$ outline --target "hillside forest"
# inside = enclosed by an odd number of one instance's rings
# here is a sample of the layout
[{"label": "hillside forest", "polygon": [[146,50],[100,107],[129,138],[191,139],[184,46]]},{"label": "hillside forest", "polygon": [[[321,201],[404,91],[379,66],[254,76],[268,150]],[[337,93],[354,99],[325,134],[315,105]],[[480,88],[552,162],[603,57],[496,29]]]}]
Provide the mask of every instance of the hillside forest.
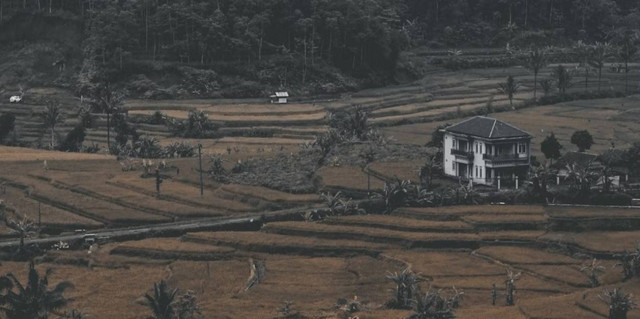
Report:
[{"label": "hillside forest", "polygon": [[336,93],[367,87],[387,85],[422,75],[420,55],[410,54],[422,50],[519,47],[568,45],[577,41],[590,43],[616,40],[626,30],[637,30],[640,26],[640,2],[633,0],[449,0],[109,0],[0,0],[0,86],[16,91],[19,86],[52,85],[74,89],[80,96],[91,83],[108,81],[126,87],[129,95],[150,98],[165,98],[191,96],[214,97],[255,97],[280,87],[303,93]]}]

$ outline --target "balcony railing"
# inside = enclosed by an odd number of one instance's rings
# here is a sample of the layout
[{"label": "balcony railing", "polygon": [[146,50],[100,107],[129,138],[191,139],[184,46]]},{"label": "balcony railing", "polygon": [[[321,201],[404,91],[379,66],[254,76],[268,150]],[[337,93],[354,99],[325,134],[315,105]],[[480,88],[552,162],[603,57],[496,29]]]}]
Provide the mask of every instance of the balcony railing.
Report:
[{"label": "balcony railing", "polygon": [[471,152],[470,152],[463,150],[455,149],[451,149],[451,154],[453,155],[465,157],[471,159],[473,158],[474,154]]},{"label": "balcony railing", "polygon": [[493,163],[515,162],[525,162],[529,161],[527,156],[523,157],[520,157],[519,154],[505,154],[499,155],[483,154],[483,159],[486,161],[495,162]]}]

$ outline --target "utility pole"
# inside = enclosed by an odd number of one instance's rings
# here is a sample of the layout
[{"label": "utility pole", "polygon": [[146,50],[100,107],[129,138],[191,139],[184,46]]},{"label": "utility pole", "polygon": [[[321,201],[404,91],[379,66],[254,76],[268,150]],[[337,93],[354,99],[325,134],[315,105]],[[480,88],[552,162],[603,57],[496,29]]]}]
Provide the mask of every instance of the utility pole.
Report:
[{"label": "utility pole", "polygon": [[155,170],[156,182],[156,186],[157,196],[161,195],[160,194],[160,185],[163,181],[161,177],[158,169]]},{"label": "utility pole", "polygon": [[198,148],[199,166],[199,171],[200,189],[200,194],[202,198],[203,196],[203,186],[202,167],[202,158],[201,156],[202,144],[198,144]]}]

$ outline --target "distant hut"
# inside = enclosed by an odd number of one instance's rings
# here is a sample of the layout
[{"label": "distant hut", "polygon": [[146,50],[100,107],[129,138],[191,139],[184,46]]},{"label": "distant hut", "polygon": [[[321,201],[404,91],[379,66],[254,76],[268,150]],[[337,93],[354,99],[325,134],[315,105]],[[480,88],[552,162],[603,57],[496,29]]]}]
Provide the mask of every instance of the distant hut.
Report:
[{"label": "distant hut", "polygon": [[286,104],[289,96],[288,92],[281,91],[283,92],[275,92],[275,94],[270,96],[271,102],[271,103],[276,104]]}]

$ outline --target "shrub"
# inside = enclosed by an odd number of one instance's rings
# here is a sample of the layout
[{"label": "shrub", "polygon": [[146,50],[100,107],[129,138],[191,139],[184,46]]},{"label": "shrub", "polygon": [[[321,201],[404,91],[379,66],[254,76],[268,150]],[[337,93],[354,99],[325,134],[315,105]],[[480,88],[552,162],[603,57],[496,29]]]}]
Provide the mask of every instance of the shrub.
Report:
[{"label": "shrub", "polygon": [[149,158],[157,158],[162,157],[163,150],[158,144],[158,139],[154,137],[141,136],[134,144],[133,148],[133,152],[136,157]]},{"label": "shrub", "polygon": [[629,195],[624,193],[616,193],[604,194],[600,194],[595,194],[591,195],[589,200],[590,204],[595,205],[606,205],[627,206],[631,206],[633,198]]},{"label": "shrub", "polygon": [[78,125],[71,130],[66,136],[63,142],[60,144],[59,149],[62,151],[74,152],[78,152],[82,149],[82,145],[86,136],[86,132],[84,126]]},{"label": "shrub", "polygon": [[185,142],[175,142],[164,147],[163,154],[164,157],[172,158],[194,157],[196,153],[195,151],[195,147]]}]

